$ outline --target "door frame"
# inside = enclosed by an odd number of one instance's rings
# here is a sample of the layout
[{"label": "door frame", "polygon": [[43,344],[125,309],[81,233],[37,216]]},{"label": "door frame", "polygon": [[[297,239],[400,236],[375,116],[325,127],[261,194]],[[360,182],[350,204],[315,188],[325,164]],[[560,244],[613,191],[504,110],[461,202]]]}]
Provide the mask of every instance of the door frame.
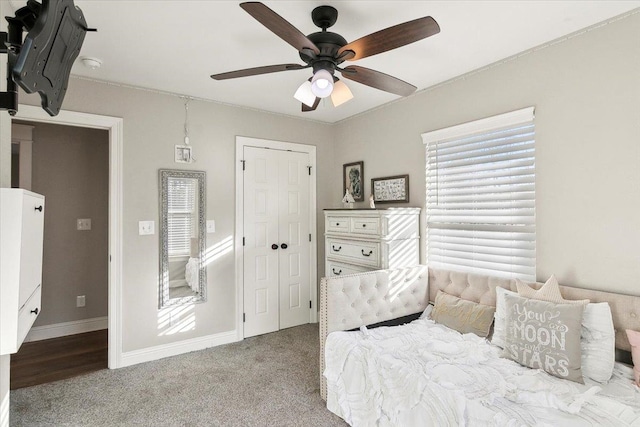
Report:
[{"label": "door frame", "polygon": [[63,110],[56,116],[51,117],[42,108],[29,105],[20,105],[17,113],[14,118],[34,122],[107,130],[109,139],[109,211],[108,250],[109,254],[108,271],[108,366],[112,370],[122,366],[122,234],[122,214],[123,202],[122,198],[123,164],[123,118]]},{"label": "door frame", "polygon": [[317,214],[316,191],[316,146],[240,136],[236,136],[236,199],[234,244],[235,260],[236,312],[236,332],[238,341],[244,339],[243,317],[244,301],[244,265],[242,240],[244,235],[244,186],[243,159],[244,147],[250,147],[307,153],[309,157],[311,169],[310,182],[310,195],[309,199],[310,207],[309,214],[311,238],[309,258],[310,290],[310,297],[312,302],[310,310],[310,323],[317,323]]}]

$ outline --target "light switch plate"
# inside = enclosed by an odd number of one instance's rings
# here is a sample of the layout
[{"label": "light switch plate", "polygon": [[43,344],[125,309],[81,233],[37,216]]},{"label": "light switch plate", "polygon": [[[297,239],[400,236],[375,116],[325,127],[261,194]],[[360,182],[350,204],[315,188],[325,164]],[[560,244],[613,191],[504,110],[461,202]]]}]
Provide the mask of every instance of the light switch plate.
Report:
[{"label": "light switch plate", "polygon": [[153,235],[155,231],[155,225],[154,221],[139,221],[139,235]]},{"label": "light switch plate", "polygon": [[208,220],[207,219],[206,224],[207,233],[214,233],[215,231],[215,220]]},{"label": "light switch plate", "polygon": [[77,219],[77,230],[81,230],[83,231],[87,230],[91,230],[91,219]]}]

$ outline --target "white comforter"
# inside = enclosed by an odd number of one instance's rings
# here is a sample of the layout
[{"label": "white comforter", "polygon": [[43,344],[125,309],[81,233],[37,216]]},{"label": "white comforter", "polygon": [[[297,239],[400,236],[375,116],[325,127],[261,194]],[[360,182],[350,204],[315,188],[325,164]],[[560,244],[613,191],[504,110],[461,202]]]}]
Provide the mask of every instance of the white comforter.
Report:
[{"label": "white comforter", "polygon": [[541,371],[528,369],[498,356],[501,350],[473,334],[463,335],[425,318],[403,326],[379,328],[357,332],[334,332],[328,336],[325,354],[328,391],[327,408],[354,426],[563,426],[640,426],[640,390],[632,382],[632,370],[618,363],[611,381],[604,385],[591,382],[583,385],[553,377]]}]

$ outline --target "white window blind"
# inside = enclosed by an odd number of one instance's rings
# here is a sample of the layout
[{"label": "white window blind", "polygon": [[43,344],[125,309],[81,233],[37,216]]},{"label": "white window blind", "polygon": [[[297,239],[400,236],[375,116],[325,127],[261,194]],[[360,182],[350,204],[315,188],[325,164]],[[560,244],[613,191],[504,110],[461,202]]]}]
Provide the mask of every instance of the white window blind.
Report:
[{"label": "white window blind", "polygon": [[190,255],[191,239],[193,235],[193,229],[196,219],[196,208],[195,201],[197,184],[193,179],[171,178],[168,182],[168,252],[169,256],[181,256]]},{"label": "white window blind", "polygon": [[431,267],[502,277],[535,281],[536,265],[535,192],[535,136],[533,118],[533,107],[428,133],[422,135],[426,148],[426,175],[427,255],[428,263]]}]

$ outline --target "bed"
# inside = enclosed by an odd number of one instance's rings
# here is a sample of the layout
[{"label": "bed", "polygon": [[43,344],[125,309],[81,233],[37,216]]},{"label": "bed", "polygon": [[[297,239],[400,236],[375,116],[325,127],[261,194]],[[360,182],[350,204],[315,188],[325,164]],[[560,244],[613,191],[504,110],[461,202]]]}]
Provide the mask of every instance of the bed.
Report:
[{"label": "bed", "polygon": [[[640,425],[640,392],[632,381],[633,375],[630,366],[616,362],[611,380],[602,385],[585,378],[585,385],[557,378],[536,369],[529,369],[500,356],[501,349],[472,334],[460,334],[427,318],[414,320],[402,326],[373,328],[362,327],[422,313],[440,290],[463,299],[496,306],[496,286],[516,291],[515,281],[433,269],[419,266],[407,269],[371,272],[323,279],[321,290],[320,342],[321,346],[321,393],[329,409],[353,425],[439,426],[448,425],[539,425],[543,426],[624,425]],[[592,303],[606,302],[610,305],[615,331],[615,347],[623,352],[631,350],[624,329],[640,330],[640,297],[636,297],[562,286],[561,291],[566,299],[590,299]]]}]

